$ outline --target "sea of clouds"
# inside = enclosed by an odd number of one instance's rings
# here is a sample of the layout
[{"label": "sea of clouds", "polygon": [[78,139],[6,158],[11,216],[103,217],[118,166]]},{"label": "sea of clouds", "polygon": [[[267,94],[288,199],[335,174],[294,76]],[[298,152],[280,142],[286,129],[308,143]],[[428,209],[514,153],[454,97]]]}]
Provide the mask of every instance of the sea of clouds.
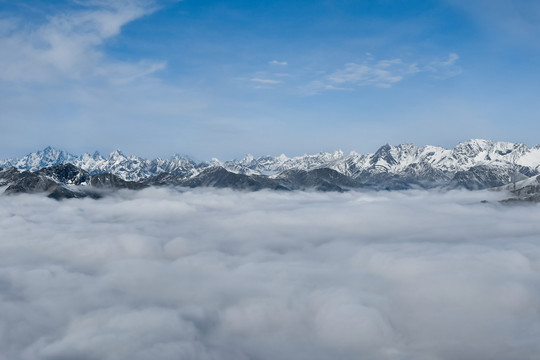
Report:
[{"label": "sea of clouds", "polygon": [[424,191],[327,193],[305,192],[237,192],[226,190],[196,190],[183,192],[170,189],[149,189],[137,192],[123,192],[97,201],[92,199],[56,201],[37,195],[0,196],[0,359],[97,360],[197,359],[250,360],[279,359],[311,360],[328,359],[456,360],[538,359],[540,345],[540,205],[504,206],[496,202],[506,194],[490,192],[428,192]]}]

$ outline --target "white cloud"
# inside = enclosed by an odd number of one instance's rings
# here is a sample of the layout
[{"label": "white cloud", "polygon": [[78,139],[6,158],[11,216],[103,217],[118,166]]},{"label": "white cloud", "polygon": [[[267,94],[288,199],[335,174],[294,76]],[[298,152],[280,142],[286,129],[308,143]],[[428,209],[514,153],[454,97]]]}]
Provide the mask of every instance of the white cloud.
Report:
[{"label": "white cloud", "polygon": [[380,87],[391,87],[393,84],[403,80],[403,76],[391,71],[391,67],[396,64],[401,64],[401,61],[387,61],[383,60],[373,65],[350,63],[346,64],[344,69],[335,72],[327,76],[327,79],[334,83],[340,84],[343,83],[351,83],[359,86],[368,85],[372,85]]},{"label": "white cloud", "polygon": [[411,76],[418,73],[427,72],[433,73],[436,78],[446,78],[457,75],[461,72],[461,68],[455,64],[459,60],[459,55],[455,53],[450,53],[447,59],[432,61],[426,65],[419,64],[418,62],[411,63],[407,63],[400,59],[376,60],[373,55],[368,53],[365,61],[358,63],[352,62],[348,63],[341,69],[334,71],[320,79],[311,81],[308,85],[303,87],[303,94],[312,95],[319,93],[324,90],[351,90],[355,87],[372,86],[383,88],[389,88]]},{"label": "white cloud", "polygon": [[269,61],[270,66],[271,65],[275,65],[286,66],[289,64],[285,61],[271,60],[273,61]]},{"label": "white cloud", "polygon": [[479,203],[484,199],[496,201],[505,195],[491,192],[394,192],[333,194],[302,192],[243,192],[200,190],[181,193],[165,189],[150,189],[95,201],[88,199],[58,202],[39,196],[0,197],[0,346],[5,359],[57,359],[64,358],[135,359],[311,359],[460,359],[497,360],[534,358],[539,352],[540,320],[540,244],[538,237],[539,206],[513,207]]},{"label": "white cloud", "polygon": [[36,25],[31,24],[21,19],[13,19],[1,20],[0,46],[3,50],[4,55],[0,59],[0,80],[11,82],[42,83],[54,83],[66,80],[79,80],[90,77],[111,65],[118,67],[125,65],[124,72],[130,69],[136,74],[142,71],[138,68],[134,68],[135,64],[108,64],[107,60],[99,48],[107,39],[119,34],[121,27],[127,23],[157,10],[150,2],[124,1],[100,2],[85,2],[79,9],[53,15],[44,23]]},{"label": "white cloud", "polygon": [[459,59],[459,55],[455,53],[450,53],[446,59],[437,60],[433,61],[426,66],[424,70],[433,73],[438,78],[446,79],[447,78],[459,75],[462,71],[461,67],[456,64]]},{"label": "white cloud", "polygon": [[140,62],[131,64],[119,63],[112,63],[97,69],[96,68],[95,75],[108,79],[109,82],[116,84],[124,84],[129,83],[137,79],[148,76],[158,71],[164,70],[166,67],[166,62],[158,62],[140,61]]},{"label": "white cloud", "polygon": [[454,53],[450,53],[452,54],[449,54],[448,58],[446,61],[442,62],[442,65],[449,66],[454,65],[459,58],[460,58],[458,54]]},{"label": "white cloud", "polygon": [[319,93],[323,90],[335,90],[348,91],[352,91],[355,89],[351,87],[340,87],[330,84],[324,82],[319,80],[314,80],[309,83],[301,88],[301,94],[305,96],[309,96],[314,95]]},{"label": "white cloud", "polygon": [[275,85],[281,83],[281,81],[277,80],[269,79],[255,78],[251,78],[250,81],[257,83],[268,85]]},{"label": "white cloud", "polygon": [[[38,21],[31,21],[27,18],[13,18],[0,20],[0,47],[4,50],[0,60],[0,128],[0,140],[5,148],[16,148],[21,149],[49,144],[61,144],[65,147],[77,148],[92,147],[139,147],[144,144],[150,148],[165,152],[172,142],[177,143],[179,127],[184,134],[196,126],[193,118],[198,111],[206,111],[208,104],[204,96],[191,88],[189,92],[177,84],[168,84],[156,75],[167,67],[167,61],[141,58],[123,61],[116,59],[107,52],[105,44],[120,33],[124,25],[151,13],[157,9],[156,1],[83,1],[60,11],[53,6],[46,10],[57,9]],[[148,137],[151,132],[160,132],[160,136]],[[205,123],[198,118],[197,124]]]},{"label": "white cloud", "polygon": [[401,81],[408,75],[412,74],[417,71],[415,64],[406,65],[399,59],[382,60],[376,61],[370,53],[367,60],[361,63],[349,63],[345,64],[344,68],[323,76],[322,78],[312,81],[302,88],[303,95],[313,95],[325,90],[354,90],[355,87],[374,86],[384,88],[389,88]]}]

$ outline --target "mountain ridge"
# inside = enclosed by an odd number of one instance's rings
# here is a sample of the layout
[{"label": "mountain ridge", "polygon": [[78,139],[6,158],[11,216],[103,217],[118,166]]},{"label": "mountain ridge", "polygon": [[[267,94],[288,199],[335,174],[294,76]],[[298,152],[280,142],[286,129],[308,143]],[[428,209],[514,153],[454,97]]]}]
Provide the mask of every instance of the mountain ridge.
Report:
[{"label": "mountain ridge", "polygon": [[[379,178],[379,182],[365,183],[329,168],[319,168],[311,170],[303,170],[293,169],[285,170],[274,176],[240,174],[231,172],[220,166],[208,167],[193,177],[183,177],[168,173],[164,173],[137,181],[124,180],[114,174],[104,173],[91,175],[86,171],[68,163],[48,167],[32,172],[13,168],[0,168],[0,188],[4,188],[4,194],[8,195],[22,193],[40,193],[57,200],[89,197],[97,199],[121,189],[138,190],[153,186],[165,186],[189,188],[208,187],[248,191],[257,191],[265,189],[283,191],[306,190],[340,192],[355,190],[399,190],[415,188],[414,184],[399,178]],[[504,201],[508,203],[527,202],[540,202],[540,175],[518,181],[491,189],[506,192],[513,196]],[[446,189],[462,187],[474,190],[487,184],[482,180],[487,176],[480,170],[478,185],[447,183]],[[489,181],[489,176],[493,176],[492,171],[487,171]],[[482,169],[481,165],[474,169]],[[499,180],[495,175],[495,181]]]},{"label": "mountain ridge", "polygon": [[442,186],[451,186],[478,189],[499,186],[540,174],[540,146],[529,147],[523,144],[479,139],[473,139],[457,144],[452,150],[433,145],[417,146],[413,144],[383,145],[373,153],[363,154],[352,151],[347,154],[340,150],[310,154],[290,158],[285,155],[255,157],[249,154],[242,159],[224,161],[214,158],[209,161],[197,162],[186,156],[174,155],[167,159],[157,158],[151,160],[141,157],[123,154],[120,150],[113,151],[107,158],[98,152],[92,154],[74,155],[62,150],[49,147],[17,159],[0,160],[0,167],[14,167],[20,170],[36,171],[46,167],[69,163],[94,175],[102,173],[110,173],[126,181],[139,181],[163,174],[170,174],[186,179],[195,177],[208,168],[221,167],[232,173],[250,176],[276,176],[285,170],[300,170],[307,171],[326,168],[334,170],[363,184],[375,186],[379,188],[403,188],[409,186],[431,187]]}]

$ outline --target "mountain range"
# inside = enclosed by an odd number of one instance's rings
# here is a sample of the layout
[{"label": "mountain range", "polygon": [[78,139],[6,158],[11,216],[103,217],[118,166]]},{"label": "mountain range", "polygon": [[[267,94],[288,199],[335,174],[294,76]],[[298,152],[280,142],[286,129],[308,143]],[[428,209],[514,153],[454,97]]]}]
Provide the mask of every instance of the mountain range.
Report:
[{"label": "mountain range", "polygon": [[[59,184],[51,193],[77,185],[91,185],[105,176],[114,183],[114,187],[142,187],[154,185],[171,185],[193,187],[204,186],[240,188],[255,190],[266,188],[288,190],[313,188],[319,190],[328,190],[342,191],[354,188],[382,189],[393,190],[397,189],[442,187],[449,188],[481,189],[497,187],[531,178],[540,174],[540,145],[528,148],[525,144],[474,139],[459,144],[452,149],[429,145],[420,147],[410,144],[392,145],[386,144],[373,153],[361,154],[354,152],[346,154],[341,151],[327,152],[290,158],[284,155],[255,157],[248,155],[240,160],[221,161],[215,158],[204,162],[197,162],[186,156],[175,155],[168,159],[147,159],[135,156],[127,156],[118,150],[105,157],[96,152],[92,154],[74,155],[62,150],[49,147],[17,159],[0,160],[0,185],[14,186],[15,174],[23,174],[27,182],[32,178],[47,189],[49,180]],[[65,171],[76,173],[79,178],[75,179],[73,174],[62,178],[57,175]],[[70,164],[69,168],[57,166]]]}]

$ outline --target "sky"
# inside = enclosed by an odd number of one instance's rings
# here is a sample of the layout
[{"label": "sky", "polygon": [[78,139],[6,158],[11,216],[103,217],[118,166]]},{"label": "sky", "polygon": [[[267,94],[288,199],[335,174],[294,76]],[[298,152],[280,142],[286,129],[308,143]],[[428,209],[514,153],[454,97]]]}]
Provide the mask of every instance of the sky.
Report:
[{"label": "sky", "polygon": [[146,190],[121,192],[99,200],[79,199],[58,202],[40,195],[0,196],[0,360],[68,359],[109,360],[184,359],[211,360],[286,359],[311,360],[337,359],[412,360],[439,360],[470,359],[485,360],[536,359],[540,350],[540,256],[538,206],[504,206],[496,203],[508,194],[489,191],[433,191],[321,193],[317,192],[237,192],[229,190],[201,189],[182,192],[168,188],[151,188]]},{"label": "sky", "polygon": [[270,1],[159,0],[17,1],[0,0],[0,158],[17,157],[50,145],[77,154],[98,150],[106,153],[120,148],[124,153],[150,157],[186,154],[202,160],[217,157],[225,160],[242,157],[248,153],[292,156],[334,150],[372,152],[385,143],[452,146],[472,138],[522,142],[530,146],[539,144],[540,86],[540,3],[533,0],[469,0],[354,1],[350,0]]}]

